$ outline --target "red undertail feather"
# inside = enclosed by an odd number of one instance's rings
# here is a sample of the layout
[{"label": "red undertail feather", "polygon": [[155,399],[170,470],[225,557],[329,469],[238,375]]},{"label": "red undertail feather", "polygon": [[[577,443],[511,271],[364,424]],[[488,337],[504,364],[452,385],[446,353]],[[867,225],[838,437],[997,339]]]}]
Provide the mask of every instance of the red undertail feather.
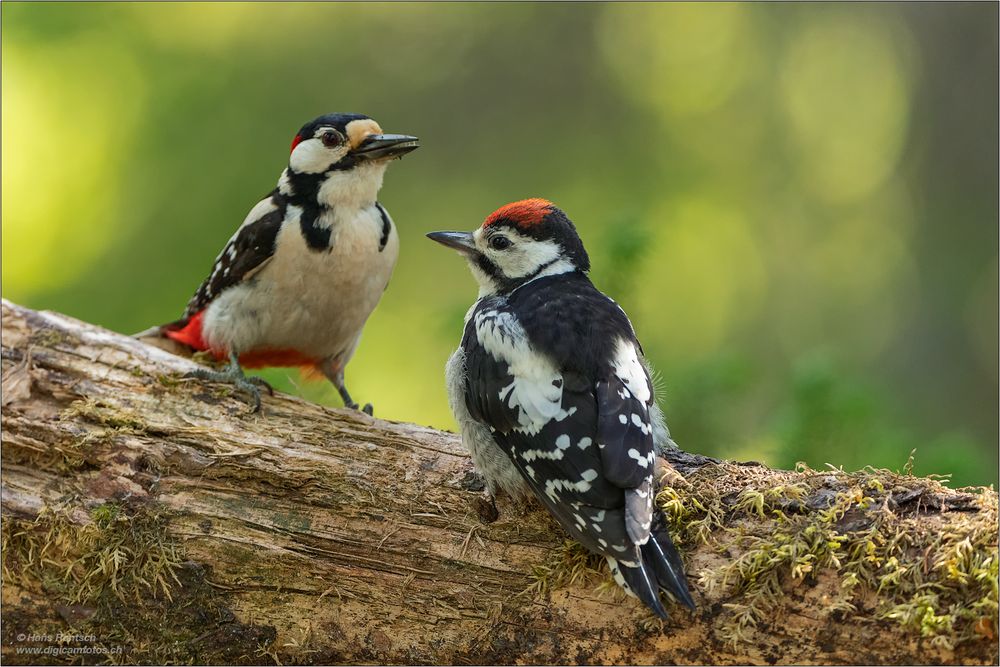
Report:
[{"label": "red undertail feather", "polygon": [[307,356],[298,351],[291,349],[259,349],[240,354],[240,364],[245,368],[284,367],[300,367],[311,370],[318,364],[318,360]]},{"label": "red undertail feather", "polygon": [[[285,348],[262,348],[248,351],[240,354],[240,365],[246,368],[285,367],[301,367],[314,370],[319,361],[296,350]],[[226,350],[210,349],[203,336],[203,321],[205,312],[203,309],[185,322],[164,326],[163,333],[166,337],[188,346],[197,351],[209,350],[218,360],[224,360],[229,356]]]},{"label": "red undertail feather", "polygon": [[165,326],[163,332],[166,337],[188,346],[198,351],[208,350],[208,346],[204,339],[202,329],[204,314],[204,309],[185,321],[179,323]]}]

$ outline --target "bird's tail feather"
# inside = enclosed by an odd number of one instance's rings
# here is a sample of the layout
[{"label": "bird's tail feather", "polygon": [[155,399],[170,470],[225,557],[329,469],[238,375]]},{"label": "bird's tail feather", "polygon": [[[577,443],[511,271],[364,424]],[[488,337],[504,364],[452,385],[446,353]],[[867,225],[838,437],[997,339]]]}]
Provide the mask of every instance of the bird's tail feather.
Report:
[{"label": "bird's tail feather", "polygon": [[636,549],[637,555],[634,566],[627,565],[622,561],[608,558],[615,579],[623,588],[637,597],[661,618],[666,618],[667,614],[659,597],[659,591],[662,590],[693,611],[696,606],[691,595],[680,557],[670,538],[662,516],[658,513],[649,540]]},{"label": "bird's tail feather", "polygon": [[691,610],[695,610],[695,603],[691,595],[681,559],[671,539],[663,518],[659,513],[653,526],[649,540],[641,548],[644,563],[651,567],[659,587]]},{"label": "bird's tail feather", "polygon": [[607,557],[611,571],[617,583],[627,592],[635,596],[663,619],[667,619],[667,613],[659,597],[656,579],[640,559],[637,566],[630,566],[621,561]]},{"label": "bird's tail feather", "polygon": [[162,325],[157,325],[131,335],[132,337],[138,339],[147,338],[162,337]]}]

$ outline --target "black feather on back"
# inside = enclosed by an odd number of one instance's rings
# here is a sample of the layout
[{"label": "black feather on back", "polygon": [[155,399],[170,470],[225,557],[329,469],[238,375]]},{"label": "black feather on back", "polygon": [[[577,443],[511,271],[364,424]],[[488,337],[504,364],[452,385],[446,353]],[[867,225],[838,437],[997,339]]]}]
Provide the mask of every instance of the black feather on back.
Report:
[{"label": "black feather on back", "polygon": [[[647,404],[633,396],[614,372],[614,358],[621,339],[638,347],[631,324],[617,304],[597,290],[584,274],[576,272],[535,279],[506,296],[486,297],[479,302],[468,320],[463,338],[467,376],[465,398],[471,417],[490,427],[496,441],[516,465],[534,492],[573,537],[593,551],[617,558],[634,551],[625,526],[626,491],[640,487],[653,473],[648,457],[654,448]],[[561,409],[569,413],[562,420],[551,419],[535,434],[522,427],[518,406],[512,407],[505,391],[515,380],[509,360],[495,357],[477,338],[476,319],[499,317],[492,312],[510,316],[522,328],[533,353],[549,360],[560,375],[554,382],[561,383]]]},{"label": "black feather on back", "polygon": [[286,213],[287,201],[276,188],[269,196],[278,207],[258,219],[246,222],[229,241],[217,257],[212,272],[200,286],[188,304],[185,313],[185,318],[191,317],[205,308],[225,290],[246,280],[274,254],[276,239]]}]

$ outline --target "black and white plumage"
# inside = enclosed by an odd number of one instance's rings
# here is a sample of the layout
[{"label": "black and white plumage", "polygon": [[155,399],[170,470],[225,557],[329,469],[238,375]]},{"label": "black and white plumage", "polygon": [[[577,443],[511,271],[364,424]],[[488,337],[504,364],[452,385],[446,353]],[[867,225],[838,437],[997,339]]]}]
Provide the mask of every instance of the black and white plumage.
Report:
[{"label": "black and white plumage", "polygon": [[535,495],[576,541],[606,558],[617,582],[662,617],[666,615],[658,593],[661,589],[692,609],[693,605],[682,564],[654,502],[656,446],[670,441],[637,338],[623,309],[593,286],[588,277],[589,258],[570,220],[550,202],[536,199],[513,203],[498,210],[474,233],[438,232],[427,236],[464,253],[480,285],[480,297],[467,314],[462,344],[449,361],[447,373],[450,402],[476,466],[485,477],[490,491]]},{"label": "black and white plumage", "polygon": [[281,175],[276,188],[253,208],[214,261],[213,268],[189,302],[181,319],[138,335],[163,335],[197,350],[210,350],[218,359],[230,358],[230,369],[223,373],[199,371],[197,377],[232,382],[252,395],[259,410],[259,394],[252,379],[243,377],[242,367],[302,366],[316,369],[332,381],[348,407],[356,407],[345,386],[344,369],[358,345],[363,327],[384,292],[398,257],[398,236],[387,210],[376,200],[388,162],[417,148],[417,137],[385,134],[374,120],[361,114],[328,114],[305,124],[293,139],[288,165]]}]

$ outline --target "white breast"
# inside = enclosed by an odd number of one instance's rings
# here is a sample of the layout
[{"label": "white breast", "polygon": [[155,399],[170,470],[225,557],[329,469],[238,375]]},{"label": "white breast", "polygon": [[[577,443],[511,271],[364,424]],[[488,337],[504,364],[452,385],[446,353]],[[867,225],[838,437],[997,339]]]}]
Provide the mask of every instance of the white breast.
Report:
[{"label": "white breast", "polygon": [[315,250],[308,247],[301,231],[298,213],[292,207],[278,235],[274,257],[251,281],[226,291],[209,307],[205,321],[205,333],[210,345],[241,351],[264,348],[291,348],[318,359],[339,356],[344,364],[352,355],[364,324],[376,306],[388,283],[398,256],[399,239],[392,221],[384,248],[379,248],[384,225],[378,209],[372,205],[359,209],[338,208],[319,221],[331,229],[330,250]]}]

